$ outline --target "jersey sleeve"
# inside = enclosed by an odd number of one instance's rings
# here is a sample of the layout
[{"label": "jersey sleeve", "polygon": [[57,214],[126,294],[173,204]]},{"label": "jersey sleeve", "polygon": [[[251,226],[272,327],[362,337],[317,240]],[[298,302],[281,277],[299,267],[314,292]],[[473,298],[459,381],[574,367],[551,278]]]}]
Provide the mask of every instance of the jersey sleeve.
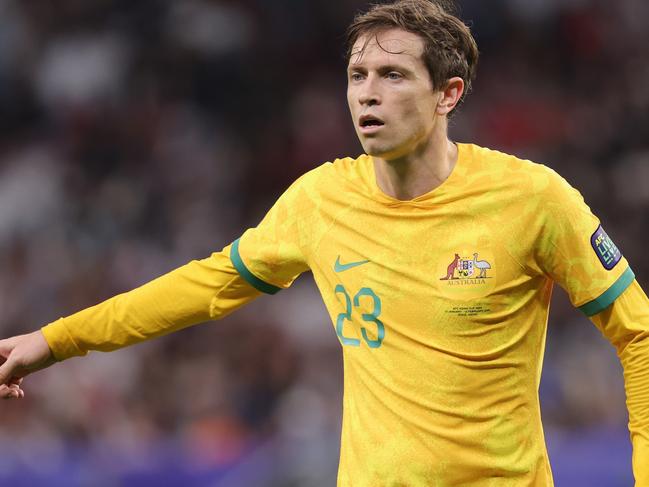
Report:
[{"label": "jersey sleeve", "polygon": [[85,355],[89,350],[110,351],[182,329],[188,326],[223,317],[260,295],[259,291],[250,286],[233,267],[230,260],[230,245],[220,252],[216,252],[206,259],[193,261],[133,290],[116,296],[101,303],[49,324],[41,329],[56,360],[63,360],[73,356]]},{"label": "jersey sleeve", "polygon": [[299,275],[308,269],[307,257],[310,237],[307,227],[313,209],[312,194],[306,183],[309,172],[292,184],[273,206],[258,225],[244,232],[242,236],[233,243],[230,256],[233,265],[244,279],[255,288],[264,293],[273,294],[284,288],[288,288]]},{"label": "jersey sleeve", "polygon": [[573,305],[589,316],[595,315],[610,306],[615,300],[631,283],[635,277],[622,253],[605,231],[597,217],[593,215],[580,193],[569,185],[566,181],[553,171],[549,171],[549,183],[545,191],[541,211],[543,215],[543,222],[537,244],[537,256],[540,266],[546,274],[566,290]]},{"label": "jersey sleeve", "polygon": [[633,470],[637,486],[649,486],[649,417],[649,300],[637,281],[633,281],[614,303],[605,310],[590,317],[593,322],[615,347],[624,371],[627,407],[629,412],[629,426],[633,447]]}]

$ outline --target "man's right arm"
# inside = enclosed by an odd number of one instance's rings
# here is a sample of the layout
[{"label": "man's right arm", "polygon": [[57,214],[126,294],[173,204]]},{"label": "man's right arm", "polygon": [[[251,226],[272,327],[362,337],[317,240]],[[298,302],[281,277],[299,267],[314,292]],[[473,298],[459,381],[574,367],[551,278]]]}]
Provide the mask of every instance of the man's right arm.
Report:
[{"label": "man's right arm", "polygon": [[262,294],[244,280],[232,264],[229,246],[203,260],[191,262],[140,287],[72,315],[49,324],[37,332],[0,341],[0,361],[5,361],[0,367],[0,396],[15,397],[16,387],[8,388],[11,383],[28,374],[70,357],[84,355],[91,350],[109,351],[173,332],[194,324],[223,317]]},{"label": "man's right arm", "polygon": [[221,318],[262,294],[246,282],[233,266],[230,257],[230,245],[221,252],[215,253],[207,259],[191,262],[136,289],[114,297],[100,304],[58,320],[41,329],[56,359],[60,361],[73,356],[84,355],[90,350],[109,351],[173,332],[194,324]]},{"label": "man's right arm", "polygon": [[84,355],[91,350],[109,351],[179,330],[191,325],[223,317],[265,292],[272,294],[291,285],[297,276],[309,268],[305,252],[314,237],[314,193],[320,182],[323,165],[299,178],[282,194],[257,227],[249,229],[234,243],[206,259],[192,262],[129,292],[114,297],[102,303],[51,323],[39,331],[0,341],[0,397],[21,397],[20,379],[30,373],[70,357]]}]

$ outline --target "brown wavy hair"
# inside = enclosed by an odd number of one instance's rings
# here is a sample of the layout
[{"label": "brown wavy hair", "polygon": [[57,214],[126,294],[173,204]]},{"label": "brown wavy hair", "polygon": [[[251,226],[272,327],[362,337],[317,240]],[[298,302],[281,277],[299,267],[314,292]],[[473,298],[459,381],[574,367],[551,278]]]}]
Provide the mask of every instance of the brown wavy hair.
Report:
[{"label": "brown wavy hair", "polygon": [[357,15],[347,30],[346,57],[348,63],[351,57],[353,46],[360,37],[367,36],[364,48],[372,37],[387,29],[398,28],[418,35],[424,42],[423,60],[430,76],[434,90],[442,90],[449,79],[456,76],[462,78],[465,84],[465,90],[458,104],[462,103],[465,97],[470,91],[475,77],[479,53],[477,46],[468,26],[455,15],[456,11],[453,1],[448,0],[398,0],[392,3],[373,5],[369,11]]}]

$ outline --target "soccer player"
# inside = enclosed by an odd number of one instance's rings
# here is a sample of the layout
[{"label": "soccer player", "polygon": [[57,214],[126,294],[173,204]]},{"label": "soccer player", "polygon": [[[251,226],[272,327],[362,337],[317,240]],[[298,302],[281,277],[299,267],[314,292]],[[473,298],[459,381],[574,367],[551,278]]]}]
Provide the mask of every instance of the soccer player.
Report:
[{"label": "soccer player", "polygon": [[549,304],[554,281],[566,289],[573,304],[586,314],[616,348],[625,373],[636,486],[649,486],[649,303],[624,257],[575,189],[549,168],[486,148],[449,141],[446,120],[470,89],[479,53],[468,28],[439,4],[425,0],[403,0],[374,7],[354,20],[348,38],[348,104],[365,155],[333,160],[303,175],[283,194],[257,227],[245,231],[239,239],[206,259],[190,263],[143,286],[27,334],[0,341],[0,380],[3,397],[23,397],[20,380],[29,373],[90,350],[111,350],[175,331],[192,324],[223,317],[263,293],[272,294],[289,287],[299,274],[311,269],[343,349],[345,391],[338,485],[347,487],[412,486],[551,486],[553,482],[542,431],[538,394]]}]

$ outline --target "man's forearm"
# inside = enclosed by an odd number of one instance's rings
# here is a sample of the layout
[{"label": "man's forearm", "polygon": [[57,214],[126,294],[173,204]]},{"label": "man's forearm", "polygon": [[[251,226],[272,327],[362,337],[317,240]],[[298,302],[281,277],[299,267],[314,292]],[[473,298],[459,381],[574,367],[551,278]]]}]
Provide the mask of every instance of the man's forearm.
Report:
[{"label": "man's forearm", "polygon": [[159,336],[205,321],[221,318],[261,294],[241,278],[230,262],[228,247],[222,251],[200,261],[193,261],[140,287],[65,318],[59,319],[41,329],[56,359],[61,360],[74,356],[86,354],[90,350],[109,351]]}]

